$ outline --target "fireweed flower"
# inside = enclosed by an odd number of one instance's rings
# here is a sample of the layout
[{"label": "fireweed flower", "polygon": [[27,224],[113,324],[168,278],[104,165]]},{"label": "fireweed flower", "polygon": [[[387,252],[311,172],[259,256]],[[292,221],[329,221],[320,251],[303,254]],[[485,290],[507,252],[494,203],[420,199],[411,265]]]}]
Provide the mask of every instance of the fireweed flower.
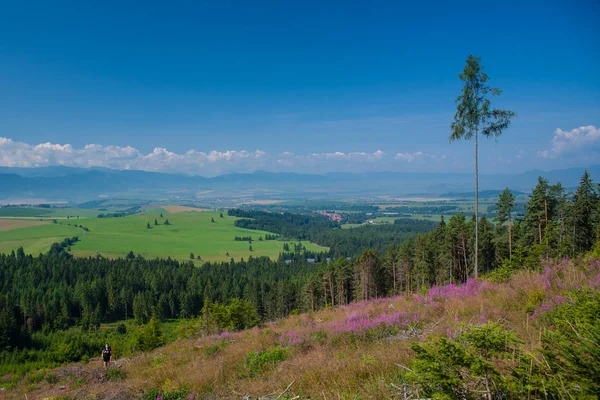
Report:
[{"label": "fireweed flower", "polygon": [[292,331],[288,331],[290,332],[285,332],[280,334],[277,338],[277,340],[281,346],[290,346],[299,345],[303,343],[304,343],[305,339],[304,335],[298,334],[299,333]]},{"label": "fireweed flower", "polygon": [[234,334],[231,333],[227,331],[225,331],[219,335],[217,339],[220,340],[230,340],[234,338]]}]

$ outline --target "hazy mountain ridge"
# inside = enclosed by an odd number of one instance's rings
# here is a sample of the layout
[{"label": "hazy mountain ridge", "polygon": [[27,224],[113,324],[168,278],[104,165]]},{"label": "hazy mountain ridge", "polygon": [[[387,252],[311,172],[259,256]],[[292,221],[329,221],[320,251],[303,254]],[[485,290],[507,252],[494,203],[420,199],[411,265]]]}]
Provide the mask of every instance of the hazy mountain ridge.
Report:
[{"label": "hazy mountain ridge", "polygon": [[[191,198],[230,196],[234,195],[296,197],[316,195],[323,196],[407,195],[413,194],[455,197],[465,197],[472,193],[473,177],[471,173],[413,173],[391,172],[307,174],[295,173],[278,173],[262,171],[228,174],[209,178],[205,177],[132,170],[114,170],[103,168],[83,168],[60,167],[20,168],[0,167],[0,198],[37,198],[71,200],[75,201],[95,199],[99,196],[124,196],[154,198],[169,196]],[[480,174],[480,190],[498,190],[509,186],[512,190],[528,192],[540,175],[552,182],[560,181],[567,188],[576,186],[585,168],[570,168],[548,171],[529,171],[518,174]],[[600,164],[586,168],[596,180],[600,180]]]}]

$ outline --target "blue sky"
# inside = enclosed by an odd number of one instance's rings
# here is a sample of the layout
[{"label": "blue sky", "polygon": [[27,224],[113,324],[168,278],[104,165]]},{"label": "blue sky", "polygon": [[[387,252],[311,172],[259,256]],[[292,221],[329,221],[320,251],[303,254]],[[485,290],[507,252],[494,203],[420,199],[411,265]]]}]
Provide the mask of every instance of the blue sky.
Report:
[{"label": "blue sky", "polygon": [[480,56],[493,85],[505,91],[494,104],[517,111],[518,119],[498,141],[481,144],[481,173],[594,165],[600,158],[600,3],[595,0],[574,1],[462,2],[431,1],[291,2],[214,1],[129,3],[121,2],[2,2],[0,17],[0,166],[70,165],[144,169],[209,175],[257,170],[308,172],[345,171],[471,171],[473,142],[448,143],[449,129],[461,83],[457,76],[470,52]]}]

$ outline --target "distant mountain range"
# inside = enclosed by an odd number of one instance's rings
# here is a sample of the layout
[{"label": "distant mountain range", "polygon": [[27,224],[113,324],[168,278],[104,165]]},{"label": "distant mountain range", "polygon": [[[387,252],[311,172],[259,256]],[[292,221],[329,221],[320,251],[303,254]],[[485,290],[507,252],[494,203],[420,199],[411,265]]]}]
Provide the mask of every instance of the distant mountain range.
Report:
[{"label": "distant mountain range", "polygon": [[[473,175],[465,173],[412,173],[390,172],[309,174],[289,173],[274,173],[262,171],[246,174],[228,174],[211,178],[131,170],[114,170],[102,168],[83,169],[66,167],[20,168],[0,167],[0,200],[36,198],[55,201],[62,200],[77,202],[101,198],[122,197],[137,199],[187,199],[191,200],[208,199],[212,201],[228,198],[363,198],[374,196],[404,196],[471,197],[473,193]],[[528,193],[536,183],[538,176],[543,176],[551,182],[560,181],[567,188],[576,187],[585,168],[571,168],[548,171],[530,171],[518,174],[480,174],[480,191],[496,196],[498,190],[508,187],[515,191]],[[586,168],[596,180],[600,182],[600,164]]]}]

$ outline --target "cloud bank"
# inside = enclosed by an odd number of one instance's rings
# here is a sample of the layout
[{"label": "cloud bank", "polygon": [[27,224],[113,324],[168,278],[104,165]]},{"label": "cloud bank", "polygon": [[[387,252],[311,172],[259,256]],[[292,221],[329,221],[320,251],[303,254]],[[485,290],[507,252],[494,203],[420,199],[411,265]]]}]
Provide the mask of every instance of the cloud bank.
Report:
[{"label": "cloud bank", "polygon": [[261,150],[234,150],[220,151],[214,150],[206,152],[192,149],[183,153],[177,153],[161,147],[154,148],[152,152],[145,154],[133,147],[107,146],[96,144],[88,144],[81,148],[76,148],[70,144],[43,143],[35,145],[0,137],[0,167],[34,167],[63,166],[84,168],[101,167],[116,169],[195,174],[210,176],[234,172],[250,172],[258,170],[308,172],[352,171],[367,170],[388,170],[407,162],[411,163],[446,158],[427,154],[423,152],[388,154],[380,150],[373,152],[331,152],[300,154],[286,151],[276,154],[271,154]]},{"label": "cloud bank", "polygon": [[593,125],[589,125],[566,131],[559,128],[556,130],[552,140],[550,149],[539,151],[537,156],[547,159],[552,159],[584,149],[591,150],[600,144],[600,129]]}]

